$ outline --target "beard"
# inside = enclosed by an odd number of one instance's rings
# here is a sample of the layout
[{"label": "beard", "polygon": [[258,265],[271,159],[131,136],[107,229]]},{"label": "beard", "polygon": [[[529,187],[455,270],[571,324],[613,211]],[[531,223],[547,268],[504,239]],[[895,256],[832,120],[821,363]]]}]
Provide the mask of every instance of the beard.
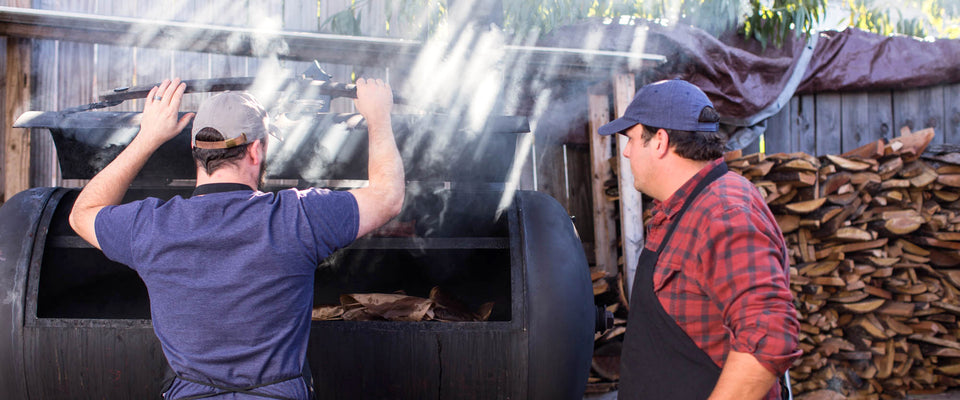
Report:
[{"label": "beard", "polygon": [[260,167],[259,174],[257,182],[258,186],[258,191],[264,191],[265,183],[265,176],[266,164],[265,162],[261,162]]}]

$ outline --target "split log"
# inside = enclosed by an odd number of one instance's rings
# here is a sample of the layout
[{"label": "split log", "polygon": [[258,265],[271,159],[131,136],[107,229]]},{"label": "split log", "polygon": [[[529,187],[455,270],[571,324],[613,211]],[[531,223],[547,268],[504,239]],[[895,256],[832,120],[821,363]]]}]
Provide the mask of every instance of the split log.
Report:
[{"label": "split log", "polygon": [[811,200],[792,203],[786,205],[785,208],[789,211],[798,214],[806,214],[814,211],[818,209],[826,202],[827,198],[820,198]]},{"label": "split log", "polygon": [[907,337],[912,340],[925,342],[939,346],[960,350],[960,345],[957,341],[938,338],[932,336],[920,334],[914,334]]},{"label": "split log", "polygon": [[846,310],[853,313],[867,313],[876,310],[882,306],[887,301],[883,299],[873,299],[871,300],[848,304],[842,304],[841,307]]},{"label": "split log", "polygon": [[936,178],[936,182],[946,186],[952,187],[957,188],[955,187],[960,187],[960,174],[941,174]]},{"label": "split log", "polygon": [[861,241],[865,242],[877,239],[876,233],[867,230],[854,227],[845,227],[835,230],[837,231],[826,239],[842,241]]},{"label": "split log", "polygon": [[776,172],[772,172],[766,176],[766,179],[776,182],[779,184],[791,184],[795,187],[805,187],[812,186],[817,183],[817,174],[812,172],[798,171],[780,171]]},{"label": "split log", "polygon": [[830,155],[825,155],[824,158],[835,165],[840,169],[850,171],[863,171],[870,170],[873,165],[864,159],[845,158],[845,157]]},{"label": "split log", "polygon": [[[852,174],[848,172],[840,172],[829,175],[824,182],[820,185],[820,195],[821,197],[836,193],[842,194],[844,193],[839,193],[840,188],[848,185],[851,181]],[[851,187],[847,190],[852,190],[852,185]]]},{"label": "split log", "polygon": [[912,161],[918,159],[923,153],[929,145],[934,137],[935,133],[933,128],[928,128],[915,132],[910,132],[909,128],[905,126],[901,131],[901,136],[893,139],[884,147],[884,155],[900,154],[904,159],[904,161]]},{"label": "split log", "polygon": [[775,170],[780,171],[800,171],[819,172],[819,164],[814,158],[813,160],[802,158],[795,158],[783,162],[776,166]]},{"label": "split log", "polygon": [[836,270],[839,265],[839,261],[825,261],[823,262],[817,262],[804,265],[798,266],[799,274],[804,276],[815,277],[829,274]]},{"label": "split log", "polygon": [[884,151],[885,145],[884,141],[881,139],[874,142],[868,143],[853,150],[841,154],[842,157],[874,158],[878,158],[884,155]]},{"label": "split log", "polygon": [[892,177],[900,172],[904,165],[903,160],[899,156],[895,156],[884,162],[878,167],[878,173],[883,180],[891,179]]}]

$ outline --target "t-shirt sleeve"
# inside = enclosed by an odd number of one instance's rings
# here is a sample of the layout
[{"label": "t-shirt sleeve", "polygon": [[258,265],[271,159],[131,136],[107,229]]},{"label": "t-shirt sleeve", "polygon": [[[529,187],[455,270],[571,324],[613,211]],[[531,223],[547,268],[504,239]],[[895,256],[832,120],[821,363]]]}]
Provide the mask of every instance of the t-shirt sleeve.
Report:
[{"label": "t-shirt sleeve", "polygon": [[359,227],[359,211],[357,202],[353,195],[346,191],[335,191],[324,189],[314,189],[307,192],[305,211],[310,222],[316,243],[326,244],[328,254],[321,254],[320,257],[326,257],[330,252],[348,245],[355,240]]},{"label": "t-shirt sleeve", "polygon": [[135,202],[116,206],[106,206],[99,211],[95,219],[95,233],[99,244],[104,254],[109,259],[133,267],[133,244],[134,236],[133,232],[134,222],[141,209],[139,202]]}]

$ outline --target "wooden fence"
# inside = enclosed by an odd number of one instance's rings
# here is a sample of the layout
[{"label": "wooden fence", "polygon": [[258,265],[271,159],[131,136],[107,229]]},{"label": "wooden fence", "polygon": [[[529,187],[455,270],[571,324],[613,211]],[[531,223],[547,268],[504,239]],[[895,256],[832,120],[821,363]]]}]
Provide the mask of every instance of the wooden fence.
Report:
[{"label": "wooden fence", "polygon": [[[796,96],[776,115],[769,119],[765,138],[765,151],[769,153],[801,151],[812,155],[839,154],[879,139],[888,139],[898,136],[902,127],[907,126],[913,131],[933,126],[936,133],[933,144],[960,144],[960,84],[947,85],[905,90],[846,93],[826,93]],[[758,143],[754,143],[744,153],[759,150]]]},{"label": "wooden fence", "polygon": [[[52,111],[95,102],[98,95],[114,88],[149,84],[174,76],[186,79],[255,76],[264,60],[248,57],[70,42],[66,41],[29,39],[31,71],[24,71],[30,78],[30,110]],[[89,14],[248,27],[266,27],[305,32],[318,32],[321,24],[329,16],[350,6],[352,0],[251,0],[240,2],[221,0],[175,0],[156,2],[120,0],[4,0],[0,5]],[[53,141],[46,130],[32,130],[27,137],[14,143],[5,132],[10,127],[1,127],[0,143],[8,154],[4,169],[29,168],[29,187],[61,185]],[[366,35],[383,37],[398,34],[388,32],[384,8],[385,0],[372,0],[361,3],[361,29]],[[334,60],[319,60],[336,81],[349,81],[356,70],[354,66],[336,64]],[[311,63],[280,60],[281,67],[295,73],[302,73]],[[29,159],[11,160],[8,144],[29,149]],[[333,112],[346,112],[352,110],[352,101],[337,98],[330,106]],[[142,101],[129,101],[110,109],[116,111],[132,111],[142,108]],[[188,96],[184,102],[184,109],[195,109],[204,96]],[[363,74],[372,77],[386,77],[386,70],[364,67]],[[8,54],[7,41],[0,39],[0,54]],[[0,57],[0,68],[7,73],[7,57]],[[6,187],[3,177],[10,174],[0,174],[0,187]],[[5,91],[10,81],[9,76],[2,85]]]}]

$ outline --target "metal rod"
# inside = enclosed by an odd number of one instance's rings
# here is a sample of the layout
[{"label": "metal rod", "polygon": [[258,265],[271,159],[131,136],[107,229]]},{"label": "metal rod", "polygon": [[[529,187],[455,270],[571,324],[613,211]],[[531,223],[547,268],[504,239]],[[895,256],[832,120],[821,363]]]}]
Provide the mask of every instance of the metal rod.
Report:
[{"label": "metal rod", "polygon": [[[341,97],[356,98],[356,85],[336,82],[314,80],[290,79],[278,90],[285,90],[293,86],[293,89],[305,94],[320,95],[325,95],[333,97]],[[245,90],[253,86],[256,77],[232,77],[230,78],[222,78],[187,80],[182,81],[186,84],[185,93],[212,92],[235,90]],[[99,95],[101,102],[110,102],[144,98],[152,88],[160,84],[157,83],[143,86],[115,88],[113,91]],[[404,104],[403,99],[395,94],[394,99],[397,104]]]}]

